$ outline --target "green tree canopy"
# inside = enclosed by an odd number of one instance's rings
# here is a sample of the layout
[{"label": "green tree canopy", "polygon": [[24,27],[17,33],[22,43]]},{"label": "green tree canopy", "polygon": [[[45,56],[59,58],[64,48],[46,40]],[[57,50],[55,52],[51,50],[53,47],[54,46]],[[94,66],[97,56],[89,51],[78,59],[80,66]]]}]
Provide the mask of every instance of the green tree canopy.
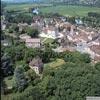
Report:
[{"label": "green tree canopy", "polygon": [[25,89],[27,85],[27,81],[25,77],[23,68],[21,67],[16,67],[14,74],[14,89],[20,92],[24,90]]},{"label": "green tree canopy", "polygon": [[28,35],[29,35],[33,38],[37,38],[39,34],[39,31],[37,29],[31,28],[27,28],[27,30],[26,30]]}]

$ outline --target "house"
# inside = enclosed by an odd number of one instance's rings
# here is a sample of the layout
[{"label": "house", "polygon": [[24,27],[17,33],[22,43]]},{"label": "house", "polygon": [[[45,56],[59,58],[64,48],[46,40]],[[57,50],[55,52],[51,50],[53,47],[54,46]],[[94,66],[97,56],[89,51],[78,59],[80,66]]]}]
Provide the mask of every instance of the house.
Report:
[{"label": "house", "polygon": [[92,50],[95,54],[100,55],[100,45],[93,45],[91,47],[90,45],[91,52]]},{"label": "house", "polygon": [[44,28],[41,33],[40,36],[41,37],[52,38],[53,39],[62,38],[63,36],[63,34],[59,32],[58,31],[55,27],[47,27],[49,28]]},{"label": "house", "polygon": [[26,41],[26,39],[30,39],[32,37],[26,34],[22,34],[18,37],[23,41]]},{"label": "house", "polygon": [[9,46],[12,44],[7,40],[1,40],[1,45],[6,46],[4,47]]},{"label": "house", "polygon": [[76,24],[78,25],[82,25],[83,24],[82,20],[78,19],[75,19]]},{"label": "house", "polygon": [[26,23],[19,23],[18,25],[20,33],[23,29],[24,29],[28,27],[28,24]]},{"label": "house", "polygon": [[44,65],[42,61],[43,60],[39,58],[41,57],[38,57],[34,58],[31,62],[30,60],[29,67],[35,71],[37,73],[35,74],[39,74],[42,73],[43,69],[43,65]]},{"label": "house", "polygon": [[6,26],[6,24],[1,24],[1,29],[4,30],[5,30]]},{"label": "house", "polygon": [[37,9],[33,8],[32,13],[38,15],[39,14],[38,7]]},{"label": "house", "polygon": [[92,97],[94,96],[90,97],[89,96],[85,98],[87,99],[85,100],[100,100],[100,97]]},{"label": "house", "polygon": [[25,42],[27,47],[32,48],[40,48],[41,44],[41,40],[38,38],[29,38],[28,40],[27,38]]}]

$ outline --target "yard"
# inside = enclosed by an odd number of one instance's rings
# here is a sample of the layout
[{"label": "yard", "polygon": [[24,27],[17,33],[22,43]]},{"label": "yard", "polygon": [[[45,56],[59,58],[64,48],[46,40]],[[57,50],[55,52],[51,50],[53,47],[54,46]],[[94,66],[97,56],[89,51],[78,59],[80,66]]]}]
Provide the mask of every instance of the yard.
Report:
[{"label": "yard", "polygon": [[61,59],[56,59],[55,61],[45,64],[44,67],[50,66],[48,67],[56,68],[66,63],[65,62],[65,61]]}]

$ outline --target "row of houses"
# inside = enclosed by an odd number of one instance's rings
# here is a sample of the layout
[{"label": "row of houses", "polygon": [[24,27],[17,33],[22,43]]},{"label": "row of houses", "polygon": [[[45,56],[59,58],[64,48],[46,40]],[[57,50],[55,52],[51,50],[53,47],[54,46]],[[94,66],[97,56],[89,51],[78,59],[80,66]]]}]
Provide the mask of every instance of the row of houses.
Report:
[{"label": "row of houses", "polygon": [[[66,50],[71,48],[72,52],[73,51],[72,46],[67,46],[69,45],[65,42],[68,41],[69,41],[75,44],[74,50],[80,51],[81,53],[86,52],[84,53],[89,53],[93,59],[98,61],[98,60],[100,61],[99,55],[97,51],[99,50],[100,42],[100,34],[99,32],[100,30],[98,30],[88,27],[84,27],[80,25],[81,26],[72,25],[71,23],[64,21],[59,20],[61,19],[51,18],[47,19],[49,18],[42,18],[42,21],[40,17],[39,19],[40,20],[35,20],[33,24],[32,22],[32,27],[36,26],[37,25],[41,31],[40,30],[40,34],[39,36],[44,38],[61,39],[61,40],[64,39],[65,41],[64,43],[60,43],[61,45],[60,49],[57,49],[57,51],[61,51]],[[29,37],[28,36],[25,42],[27,47],[40,47],[41,43],[41,40],[39,39],[32,39]],[[96,53],[93,49],[93,47],[96,51]],[[45,26],[44,24],[45,21]]]},{"label": "row of houses", "polygon": [[76,45],[76,47],[75,47],[77,51],[81,52],[82,53],[89,53],[94,62],[100,61],[100,35],[99,31],[93,31],[91,28],[89,32],[89,28],[88,30],[84,27],[83,29],[79,27],[78,26],[76,34],[74,34],[72,35],[74,36],[70,35],[67,36],[69,40],[75,43]]}]

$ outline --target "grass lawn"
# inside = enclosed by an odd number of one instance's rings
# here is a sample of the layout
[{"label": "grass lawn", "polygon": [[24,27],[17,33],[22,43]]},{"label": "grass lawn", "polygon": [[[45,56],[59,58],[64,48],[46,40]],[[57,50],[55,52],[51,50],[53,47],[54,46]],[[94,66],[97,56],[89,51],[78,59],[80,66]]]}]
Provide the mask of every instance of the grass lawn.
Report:
[{"label": "grass lawn", "polygon": [[8,87],[12,87],[13,83],[13,77],[11,76],[8,77],[7,76],[4,80],[7,86]]},{"label": "grass lawn", "polygon": [[54,42],[54,39],[48,38],[47,38],[45,42],[44,40],[44,44],[46,44]]},{"label": "grass lawn", "polygon": [[48,44],[54,42],[54,39],[42,37],[40,37],[42,42],[44,43],[42,44]]},{"label": "grass lawn", "polygon": [[46,67],[47,66],[51,67],[56,68],[66,63],[65,62],[65,61],[61,59],[57,59],[54,61],[44,65]]},{"label": "grass lawn", "polygon": [[94,7],[88,7],[78,6],[74,6],[68,5],[70,6],[67,5],[65,6],[59,6],[53,7],[55,6],[51,7],[41,8],[41,11],[45,13],[52,12],[56,12],[66,16],[83,16],[87,15],[88,12],[99,12],[100,14],[100,8]]}]

